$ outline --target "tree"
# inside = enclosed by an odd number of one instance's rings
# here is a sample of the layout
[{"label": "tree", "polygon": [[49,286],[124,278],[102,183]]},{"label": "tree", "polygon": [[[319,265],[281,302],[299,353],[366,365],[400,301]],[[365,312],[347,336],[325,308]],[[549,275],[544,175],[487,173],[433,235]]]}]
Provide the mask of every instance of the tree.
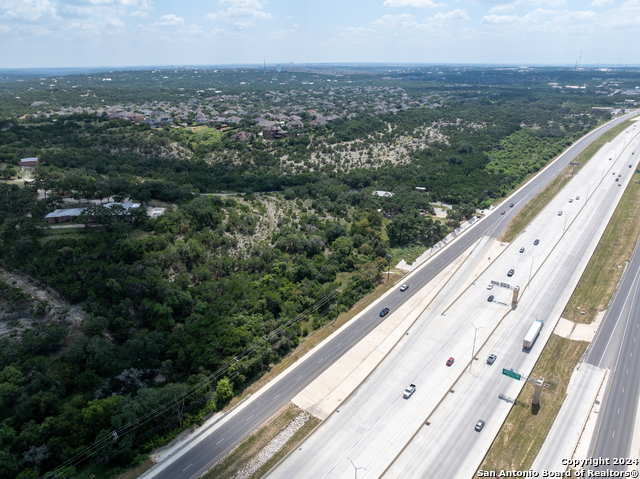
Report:
[{"label": "tree", "polygon": [[233,397],[233,384],[226,377],[219,380],[217,384],[215,395],[215,400],[218,405],[222,405],[226,403],[230,399]]}]

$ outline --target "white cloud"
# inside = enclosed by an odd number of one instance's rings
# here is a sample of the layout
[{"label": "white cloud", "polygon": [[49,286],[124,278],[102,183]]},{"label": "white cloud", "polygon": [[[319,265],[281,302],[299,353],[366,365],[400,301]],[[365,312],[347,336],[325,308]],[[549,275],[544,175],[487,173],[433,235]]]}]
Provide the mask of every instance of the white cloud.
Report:
[{"label": "white cloud", "polygon": [[446,6],[445,4],[435,3],[431,0],[385,0],[383,4],[384,6],[391,7],[399,8],[404,7],[413,7],[422,8],[429,7],[429,8]]},{"label": "white cloud", "polygon": [[530,0],[532,4],[537,6],[544,5],[548,6],[553,7],[561,5],[565,3],[565,0]]},{"label": "white cloud", "polygon": [[159,26],[180,26],[184,24],[184,18],[177,16],[173,14],[161,15],[160,21],[154,23],[154,25]]},{"label": "white cloud", "polygon": [[221,20],[229,22],[233,22],[237,29],[243,29],[254,28],[256,20],[268,20],[273,18],[273,15],[262,10],[263,4],[258,0],[219,0],[218,7],[229,7],[225,10],[220,10],[214,13],[207,14],[205,18],[209,20]]},{"label": "white cloud", "polygon": [[447,13],[442,13],[440,12],[434,16],[427,19],[428,21],[432,21],[438,23],[446,23],[456,21],[465,21],[470,19],[465,11],[458,9],[456,9]]},{"label": "white cloud", "polygon": [[593,0],[593,3],[592,1],[591,6],[600,6],[611,5],[615,2],[612,0]]},{"label": "white cloud", "polygon": [[503,13],[515,10],[515,4],[511,3],[513,4],[508,4],[500,5],[493,7],[489,10],[489,13]]},{"label": "white cloud", "polygon": [[148,17],[148,12],[147,12],[139,10],[131,12],[130,16],[141,17]]},{"label": "white cloud", "polygon": [[371,25],[375,27],[387,29],[395,29],[399,28],[404,29],[409,29],[426,27],[426,25],[418,23],[414,15],[408,14],[400,14],[396,15],[386,14],[379,19],[370,22]]},{"label": "white cloud", "polygon": [[498,15],[492,14],[484,16],[481,20],[481,23],[488,24],[506,24],[515,22],[519,17],[516,15]]},{"label": "white cloud", "polygon": [[3,0],[0,4],[0,17],[7,18],[19,18],[30,21],[36,21],[47,15],[56,16],[56,9],[54,5],[47,0]]}]

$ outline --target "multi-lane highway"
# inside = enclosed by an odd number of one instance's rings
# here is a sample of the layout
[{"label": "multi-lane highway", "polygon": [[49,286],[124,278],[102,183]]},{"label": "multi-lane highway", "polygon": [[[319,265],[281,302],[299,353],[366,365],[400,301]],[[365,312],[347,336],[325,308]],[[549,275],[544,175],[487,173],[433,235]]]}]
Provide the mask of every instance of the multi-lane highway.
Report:
[{"label": "multi-lane highway", "polygon": [[[640,327],[640,244],[640,238],[629,263],[587,358],[588,363],[611,371],[612,376],[600,413],[601,418],[597,426],[589,457],[618,458],[637,458],[637,451],[630,451],[632,443],[640,393]],[[611,464],[605,468],[614,470],[627,470],[628,466]],[[636,470],[638,465],[631,465]]]},{"label": "multi-lane highway", "polygon": [[[619,184],[628,182],[634,170],[627,167],[628,160],[621,155],[630,141],[637,146],[638,140],[616,139],[615,143],[600,151],[513,243],[496,259],[443,315],[441,307],[449,302],[451,291],[443,291],[410,329],[401,346],[394,349],[340,409],[272,474],[272,478],[287,478],[301,470],[309,477],[344,478],[355,464],[366,469],[362,477],[422,477],[428,470],[428,477],[471,477],[511,408],[499,397],[499,393],[516,396],[521,385],[500,374],[503,366],[526,374],[531,370],[573,290],[622,194]],[[475,343],[480,345],[494,340],[498,359],[494,366],[480,365],[464,391],[453,383],[464,376]],[[531,350],[522,350],[522,339],[536,317],[548,321],[538,342]],[[525,289],[516,312],[510,313],[512,293],[510,288],[496,287],[489,292],[486,285],[492,280],[525,287],[531,275],[531,285]],[[450,397],[460,398],[439,423],[423,424],[440,403]],[[409,400],[402,399],[401,390],[411,382],[419,387]],[[485,262],[481,244],[466,262]],[[480,435],[472,429],[479,418],[487,422]],[[444,364],[449,356],[455,357],[457,366],[449,368]],[[493,303],[486,300],[490,293],[495,296]],[[462,283],[454,276],[450,284]]]},{"label": "multi-lane highway", "polygon": [[[505,207],[489,215],[440,252],[425,266],[412,273],[410,290],[404,293],[394,292],[386,296],[385,304],[376,304],[358,319],[352,322],[330,341],[309,356],[306,361],[302,361],[286,371],[277,381],[266,386],[259,396],[224,420],[206,437],[174,458],[164,467],[156,469],[156,475],[161,477],[184,478],[198,477],[285,404],[302,389],[385,319],[378,316],[378,310],[387,306],[394,311],[481,237],[487,235],[493,237],[498,235],[522,206],[594,140],[606,131],[629,116],[617,119],[589,134],[575,144],[558,160],[539,173],[535,179],[523,187],[510,198]],[[510,202],[516,203],[512,209],[507,206]],[[506,211],[506,215],[499,215],[502,209]]]}]

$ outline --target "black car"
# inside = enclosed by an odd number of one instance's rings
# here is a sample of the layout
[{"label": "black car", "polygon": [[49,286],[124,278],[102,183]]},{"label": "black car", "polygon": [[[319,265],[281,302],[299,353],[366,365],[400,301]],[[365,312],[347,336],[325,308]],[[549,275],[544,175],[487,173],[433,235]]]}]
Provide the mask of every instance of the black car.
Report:
[{"label": "black car", "polygon": [[513,276],[515,272],[514,269],[510,269],[507,275],[509,277]]},{"label": "black car", "polygon": [[389,312],[390,311],[389,308],[385,308],[379,313],[380,317],[382,317],[386,316]]},{"label": "black car", "polygon": [[538,245],[539,243],[539,239],[537,239],[534,241],[534,245]]},{"label": "black car", "polygon": [[521,248],[520,248],[519,252],[522,253],[526,252],[525,251],[525,248],[523,247]]},{"label": "black car", "polygon": [[494,295],[490,295],[487,300],[489,302],[493,302],[494,298]]},{"label": "black car", "polygon": [[514,203],[512,203],[511,202],[510,207],[514,207]]}]

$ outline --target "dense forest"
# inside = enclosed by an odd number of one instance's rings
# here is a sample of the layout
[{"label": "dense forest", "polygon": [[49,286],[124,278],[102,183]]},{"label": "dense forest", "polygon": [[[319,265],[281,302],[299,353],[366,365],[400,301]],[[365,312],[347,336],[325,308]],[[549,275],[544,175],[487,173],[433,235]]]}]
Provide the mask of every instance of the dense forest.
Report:
[{"label": "dense forest", "polygon": [[[400,260],[405,247],[435,243],[465,219],[503,197],[611,113],[590,108],[594,102],[586,96],[561,97],[559,92],[526,89],[503,78],[500,90],[471,97],[452,95],[437,108],[422,107],[377,114],[364,112],[317,127],[307,127],[286,139],[270,142],[259,137],[251,123],[241,126],[256,135],[246,144],[232,140],[230,130],[201,134],[180,126],[156,128],[81,112],[51,119],[7,117],[10,127],[0,133],[1,172],[8,181],[0,182],[0,259],[4,270],[27,275],[43,287],[53,288],[72,304],[80,305],[86,314],[81,324],[29,296],[13,284],[0,282],[0,303],[12,309],[0,320],[15,328],[0,340],[0,477],[36,478],[52,470],[59,477],[107,477],[143,460],[150,451],[224,406],[299,344],[308,334],[347,310],[378,284],[379,272]],[[96,203],[77,219],[88,226],[64,235],[50,228],[42,217],[59,206],[75,206],[81,199],[138,201],[144,206],[124,216]],[[19,159],[34,156],[40,159],[31,182],[17,182]],[[438,134],[405,147],[393,158],[378,152],[401,149],[428,128]],[[453,205],[446,219],[431,217],[436,200]],[[149,218],[144,205],[160,204],[167,208],[162,216]],[[368,72],[361,80],[363,84],[390,82]],[[358,152],[362,161],[346,163],[344,153]],[[431,87],[413,82],[409,88],[432,92]],[[31,327],[17,327],[22,316],[32,319]],[[158,91],[138,85],[152,99]],[[374,196],[376,190],[393,192],[393,196]],[[214,196],[219,192],[244,193],[240,195]]]}]

